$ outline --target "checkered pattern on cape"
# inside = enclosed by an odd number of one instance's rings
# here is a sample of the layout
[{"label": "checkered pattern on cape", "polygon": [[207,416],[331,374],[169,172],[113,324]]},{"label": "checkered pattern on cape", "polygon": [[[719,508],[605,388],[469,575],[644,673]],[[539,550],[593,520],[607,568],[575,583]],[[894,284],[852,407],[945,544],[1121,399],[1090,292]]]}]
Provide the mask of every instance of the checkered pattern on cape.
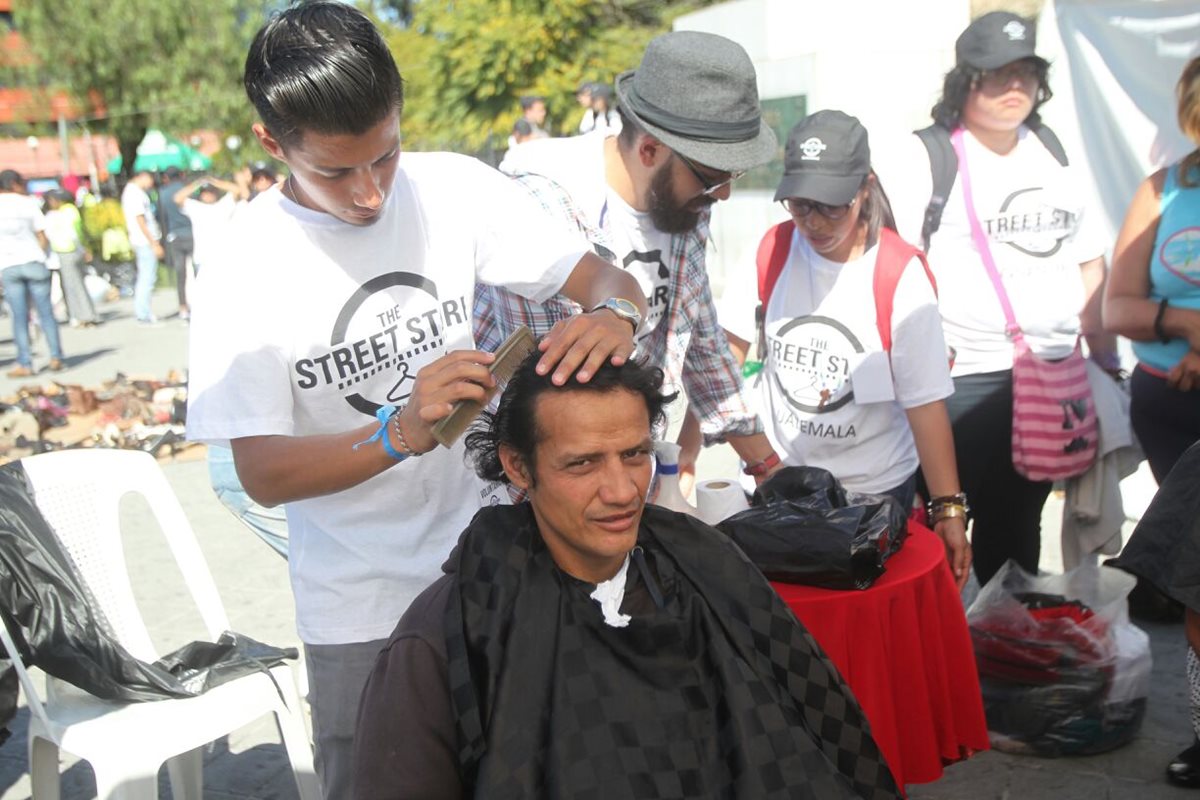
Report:
[{"label": "checkered pattern on cape", "polygon": [[[872,800],[902,796],[869,731],[860,707],[830,661],[758,571],[726,536],[690,517],[647,506],[638,539],[666,600],[663,610],[636,611],[627,628],[605,626],[598,605],[588,597],[592,587],[557,570],[538,532],[528,504],[481,509],[465,532],[451,561],[459,578],[446,612],[448,670],[465,794],[490,798],[864,798]],[[630,564],[626,600],[644,579],[635,561]]]}]

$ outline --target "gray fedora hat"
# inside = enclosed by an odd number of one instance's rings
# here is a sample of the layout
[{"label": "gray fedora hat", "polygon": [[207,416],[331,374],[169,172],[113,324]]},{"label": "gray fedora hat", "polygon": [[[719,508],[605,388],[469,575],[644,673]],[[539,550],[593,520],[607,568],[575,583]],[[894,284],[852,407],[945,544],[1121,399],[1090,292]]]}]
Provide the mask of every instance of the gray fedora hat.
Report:
[{"label": "gray fedora hat", "polygon": [[723,171],[740,171],[769,162],[777,155],[778,143],[774,134],[762,121],[754,67],[743,47],[719,35],[688,31],[677,31],[658,36],[649,43],[638,68],[621,74],[615,84],[621,108],[650,134],[676,152],[704,166]]}]

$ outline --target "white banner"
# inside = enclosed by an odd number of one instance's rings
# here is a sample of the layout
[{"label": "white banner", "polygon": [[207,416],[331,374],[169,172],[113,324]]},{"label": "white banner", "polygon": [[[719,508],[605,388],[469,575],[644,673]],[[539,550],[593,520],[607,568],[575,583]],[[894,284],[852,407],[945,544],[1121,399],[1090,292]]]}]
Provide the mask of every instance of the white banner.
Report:
[{"label": "white banner", "polygon": [[1132,195],[1140,181],[1150,173],[1190,152],[1195,146],[1179,130],[1176,117],[1175,87],[1186,61],[1200,53],[1200,5],[1194,0],[1048,0],[1039,20],[1037,52],[1052,62],[1051,81],[1054,97],[1042,110],[1043,118],[1061,138],[1072,162],[1093,188],[1108,241],[1109,255]]}]

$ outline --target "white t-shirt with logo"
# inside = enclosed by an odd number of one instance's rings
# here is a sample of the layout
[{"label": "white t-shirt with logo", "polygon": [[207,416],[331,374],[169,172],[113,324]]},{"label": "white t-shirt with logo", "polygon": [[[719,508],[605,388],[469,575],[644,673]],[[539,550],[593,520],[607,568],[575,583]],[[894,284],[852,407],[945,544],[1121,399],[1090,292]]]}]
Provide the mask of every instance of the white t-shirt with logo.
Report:
[{"label": "white t-shirt with logo", "polygon": [[130,181],[125,187],[121,196],[121,204],[123,213],[125,217],[127,231],[131,246],[146,246],[151,244],[137,222],[137,216],[144,216],[147,228],[155,242],[160,238],[160,232],[152,203],[147,193],[134,183]]},{"label": "white t-shirt with logo", "polygon": [[[1062,166],[1031,131],[1022,126],[1017,145],[1009,154],[1001,156],[984,147],[968,130],[963,133],[975,208],[1018,322],[1030,347],[1042,358],[1057,359],[1070,355],[1080,331],[1079,314],[1086,298],[1079,265],[1102,255],[1105,247],[1073,169]],[[971,236],[960,175],[954,182],[937,232],[932,237],[928,259],[937,281],[947,344],[955,350],[954,376],[1011,370],[1013,345],[1005,333],[1006,319],[994,288]],[[914,135],[897,154],[894,174],[887,175],[885,183],[893,203],[902,236],[919,242],[921,224],[932,186],[927,152]]]},{"label": "white t-shirt with logo", "polygon": [[[641,212],[628,205],[617,193],[609,189],[598,222],[599,226],[609,233],[619,264],[637,279],[648,305],[648,313],[638,341],[640,349],[644,349],[643,343],[657,327],[667,313],[671,272],[668,266],[673,235],[661,231],[654,225],[649,212]],[[676,385],[671,391],[681,388]]]},{"label": "white t-shirt with logo", "polygon": [[[586,241],[555,223],[518,185],[472,158],[442,153],[405,153],[382,215],[372,226],[356,227],[292,203],[276,188],[261,194],[236,216],[227,264],[199,275],[204,299],[192,321],[188,437],[219,444],[235,438],[266,435],[303,436],[344,432],[373,421],[377,406],[407,401],[419,369],[450,351],[473,348],[471,314],[475,280],[502,283],[540,302],[558,291],[588,247]],[[287,504],[289,559],[300,637],[309,644],[341,644],[386,638],[413,598],[440,574],[440,566],[479,505],[482,483],[465,467],[460,443],[409,459],[349,490]]]},{"label": "white t-shirt with logo", "polygon": [[36,235],[40,231],[45,231],[46,219],[37,201],[25,195],[4,191],[0,196],[0,269],[35,262],[45,262],[46,256]]},{"label": "white t-shirt with logo", "polygon": [[[766,350],[763,368],[750,382],[758,391],[759,410],[772,443],[788,465],[809,465],[827,469],[850,490],[880,494],[899,485],[918,469],[919,459],[905,410],[946,398],[953,390],[933,287],[917,259],[909,261],[895,290],[892,317],[892,346],[890,364],[878,332],[872,287],[878,246],[842,265],[815,253],[806,239],[793,230],[789,259],[772,292],[765,312]],[[755,266],[750,264],[738,280],[730,282],[717,311],[723,328],[752,344],[758,338],[754,312],[758,304]]]}]

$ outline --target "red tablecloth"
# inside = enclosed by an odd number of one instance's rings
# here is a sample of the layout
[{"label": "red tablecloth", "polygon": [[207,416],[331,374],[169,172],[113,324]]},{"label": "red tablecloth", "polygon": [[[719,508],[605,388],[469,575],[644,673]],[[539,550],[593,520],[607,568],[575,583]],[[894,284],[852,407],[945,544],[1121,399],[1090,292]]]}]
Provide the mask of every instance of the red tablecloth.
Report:
[{"label": "red tablecloth", "polygon": [[909,535],[900,552],[888,560],[886,573],[866,591],[837,591],[779,583],[772,585],[840,670],[864,710],[876,740],[899,785],[933,782],[942,776],[943,766],[989,746],[977,670],[963,608],[938,537],[928,529],[910,523]]}]

